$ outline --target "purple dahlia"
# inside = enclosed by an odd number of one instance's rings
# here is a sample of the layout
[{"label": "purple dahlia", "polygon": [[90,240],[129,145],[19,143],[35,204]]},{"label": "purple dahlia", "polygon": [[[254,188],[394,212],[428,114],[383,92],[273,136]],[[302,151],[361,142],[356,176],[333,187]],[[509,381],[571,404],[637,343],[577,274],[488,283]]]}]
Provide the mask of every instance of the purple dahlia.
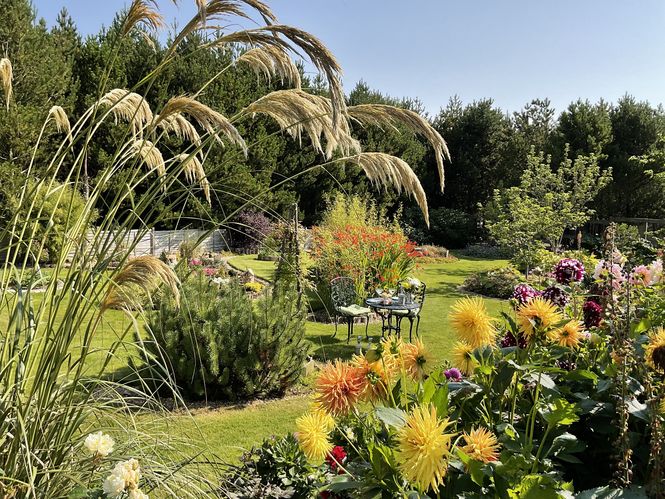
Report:
[{"label": "purple dahlia", "polygon": [[587,328],[596,327],[600,325],[602,318],[603,310],[602,306],[592,299],[588,299],[584,304],[583,307],[584,323]]},{"label": "purple dahlia", "polygon": [[513,293],[512,298],[515,299],[518,305],[522,305],[528,302],[535,297],[539,296],[539,292],[532,287],[527,284],[518,284],[514,289]]},{"label": "purple dahlia", "polygon": [[456,368],[451,368],[444,371],[444,374],[448,380],[450,380],[456,382],[462,381],[462,374],[460,370]]},{"label": "purple dahlia", "polygon": [[560,308],[564,308],[568,304],[569,300],[569,296],[566,291],[561,288],[557,286],[550,286],[544,290],[542,294],[542,297]]},{"label": "purple dahlia", "polygon": [[554,269],[554,274],[557,282],[561,284],[569,284],[572,282],[579,282],[583,279],[585,270],[584,265],[578,259],[564,258],[557,263]]}]

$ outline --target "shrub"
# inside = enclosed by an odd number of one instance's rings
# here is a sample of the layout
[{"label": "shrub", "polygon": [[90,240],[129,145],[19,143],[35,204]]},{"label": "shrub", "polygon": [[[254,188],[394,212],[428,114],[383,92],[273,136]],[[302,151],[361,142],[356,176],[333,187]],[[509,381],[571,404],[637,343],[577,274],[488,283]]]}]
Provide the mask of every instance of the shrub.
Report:
[{"label": "shrub", "polygon": [[266,215],[260,212],[250,211],[242,211],[238,216],[236,220],[232,223],[234,247],[240,249],[250,252],[257,252],[261,245],[274,229],[273,223]]},{"label": "shrub", "polygon": [[[361,209],[357,198],[351,198],[347,203],[346,198],[338,197],[323,217],[323,224],[313,229],[312,257],[313,261],[311,272],[322,300],[329,304],[329,283],[334,277],[347,276],[354,279],[356,292],[361,298],[373,293],[376,287],[395,286],[411,274],[416,266],[415,244],[409,241],[397,225],[380,219],[371,204],[367,204]],[[349,223],[343,224],[345,215]]]},{"label": "shrub", "polygon": [[523,277],[514,267],[506,267],[500,269],[478,272],[473,274],[466,279],[462,286],[466,291],[479,294],[490,297],[505,299],[512,297],[514,289],[521,281]]},{"label": "shrub", "polygon": [[[179,308],[170,300],[160,300],[155,311],[149,314],[147,324],[156,341],[145,342],[149,355],[144,357],[144,363],[159,376],[171,375],[185,396],[192,398],[226,399],[233,400],[282,394],[299,379],[307,351],[304,342],[305,312],[297,307],[293,289],[280,288],[279,293],[269,293],[254,302],[246,293],[244,287],[235,281],[219,288],[198,273],[184,281],[182,288],[182,302]],[[160,372],[160,365],[170,365],[168,373]]]},{"label": "shrub", "polygon": [[[579,260],[588,272],[592,272],[599,260],[591,253],[581,250],[573,250],[560,252],[558,253],[543,249],[536,251],[533,255],[533,266],[529,268],[529,272],[535,272],[539,274],[551,272],[555,265],[563,258],[569,258]],[[523,273],[527,270],[523,262],[514,263],[515,267]]]},{"label": "shrub", "polygon": [[638,227],[626,224],[615,224],[615,244],[617,248],[628,260],[633,265],[647,264],[657,257],[659,251],[665,247],[665,238],[662,230],[646,234],[642,236],[639,231]]},{"label": "shrub", "polygon": [[406,210],[415,223],[411,226],[407,221],[404,225],[409,237],[421,244],[434,244],[456,249],[465,247],[472,241],[477,238],[477,224],[475,219],[472,215],[460,210],[442,207],[430,210],[429,214],[430,224],[429,228],[420,222],[423,217],[413,209]]},{"label": "shrub", "polygon": [[222,479],[220,490],[223,497],[236,498],[279,498],[310,497],[310,493],[323,484],[322,475],[315,466],[311,465],[299,447],[296,438],[290,434],[280,438],[272,437],[266,440],[259,446],[253,448],[241,456],[241,464],[230,469]]},{"label": "shrub", "polygon": [[483,243],[469,245],[459,253],[465,256],[473,258],[494,259],[502,259],[510,257],[510,252],[504,248],[500,247],[500,246]]}]

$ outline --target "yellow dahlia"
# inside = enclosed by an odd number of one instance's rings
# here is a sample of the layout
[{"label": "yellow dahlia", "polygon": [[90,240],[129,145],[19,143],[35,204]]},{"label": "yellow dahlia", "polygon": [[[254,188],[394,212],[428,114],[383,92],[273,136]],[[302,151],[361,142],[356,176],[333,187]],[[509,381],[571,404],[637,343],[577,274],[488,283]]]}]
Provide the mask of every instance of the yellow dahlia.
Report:
[{"label": "yellow dahlia", "polygon": [[401,369],[401,350],[403,343],[400,338],[389,336],[381,340],[378,350],[381,357],[381,360],[387,375],[391,378],[398,374]]},{"label": "yellow dahlia", "polygon": [[563,318],[557,307],[549,301],[537,296],[521,306],[517,311],[517,322],[521,330],[529,341],[531,340],[537,332],[547,331],[563,319]]},{"label": "yellow dahlia", "polygon": [[453,364],[465,374],[468,375],[473,373],[477,363],[473,355],[474,348],[466,342],[458,342],[453,346],[452,355]]},{"label": "yellow dahlia", "polygon": [[296,420],[296,436],[300,446],[306,456],[313,461],[322,461],[328,454],[332,450],[333,446],[329,439],[329,434],[332,429],[325,415],[320,412],[314,412],[303,415]]},{"label": "yellow dahlia", "polygon": [[326,428],[330,431],[335,428],[335,420],[316,400],[310,404],[310,413],[316,414],[320,417],[322,422]]},{"label": "yellow dahlia", "polygon": [[561,346],[572,348],[576,348],[579,344],[582,338],[582,325],[579,321],[573,320],[566,323],[563,327],[556,330],[552,333],[551,338],[553,341]]},{"label": "yellow dahlia", "polygon": [[464,432],[463,437],[465,441],[465,445],[461,447],[462,451],[473,459],[485,463],[498,460],[499,456],[499,445],[496,436],[490,431],[484,428],[473,429],[468,433]]},{"label": "yellow dahlia", "polygon": [[467,297],[462,299],[455,303],[449,316],[452,325],[462,340],[475,348],[485,345],[490,345],[494,344],[496,337],[496,330],[493,324],[493,320],[487,313],[485,304],[482,299],[477,297],[471,298]]},{"label": "yellow dahlia", "polygon": [[405,424],[398,434],[398,447],[397,460],[399,468],[403,475],[408,481],[417,485],[421,490],[425,491],[430,488],[436,493],[446,477],[451,441],[454,435],[445,433],[449,423],[447,419],[443,420],[438,419],[436,410],[432,405],[430,408],[418,407],[408,416]]},{"label": "yellow dahlia", "polygon": [[325,411],[334,416],[347,414],[354,406],[358,401],[362,394],[363,388],[363,383],[357,368],[338,360],[334,363],[328,363],[322,368],[320,373],[316,382],[316,391],[315,400]]},{"label": "yellow dahlia", "polygon": [[425,347],[421,340],[417,339],[414,343],[403,343],[401,350],[401,354],[404,367],[408,375],[412,377],[415,380],[422,380],[427,373],[428,365],[431,361],[431,356]]},{"label": "yellow dahlia", "polygon": [[646,361],[649,366],[659,372],[665,372],[665,328],[659,327],[649,336],[649,340],[647,344],[644,348]]},{"label": "yellow dahlia", "polygon": [[364,355],[355,355],[352,359],[352,365],[358,369],[359,375],[362,382],[362,398],[369,401],[384,400],[387,398],[390,384],[390,379],[386,371],[384,364],[380,359],[371,363]]}]

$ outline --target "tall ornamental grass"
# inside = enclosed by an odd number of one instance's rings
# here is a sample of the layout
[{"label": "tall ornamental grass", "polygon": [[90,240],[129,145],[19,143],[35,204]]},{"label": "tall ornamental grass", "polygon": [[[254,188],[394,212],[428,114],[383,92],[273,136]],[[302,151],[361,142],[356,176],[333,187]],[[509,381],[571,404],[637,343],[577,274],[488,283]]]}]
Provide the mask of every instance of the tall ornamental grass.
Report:
[{"label": "tall ornamental grass", "polygon": [[[109,88],[110,70],[123,38],[139,33],[149,37],[166,27],[155,0],[134,0],[124,14],[119,34],[100,79],[97,100],[80,116],[71,116],[59,105],[43,111],[45,119],[30,162],[22,166],[24,175],[16,214],[0,228],[2,327],[0,331],[0,496],[63,497],[75,488],[102,481],[100,462],[85,455],[81,444],[89,432],[106,428],[120,443],[109,459],[139,458],[146,484],[141,490],[179,497],[201,496],[211,490],[192,461],[183,459],[175,449],[187,448],[146,426],[137,408],[158,407],[150,387],[155,385],[134,372],[134,384],[122,385],[113,367],[129,347],[142,351],[133,335],[154,292],[166,293],[177,306],[180,285],[174,271],[153,257],[131,258],[138,242],[170,211],[175,211],[193,194],[212,201],[217,194],[206,177],[206,158],[212,147],[226,147],[225,161],[231,162],[255,145],[246,143],[237,125],[250,126],[256,114],[272,117],[282,131],[297,139],[306,136],[325,160],[311,169],[338,162],[360,166],[373,182],[392,186],[414,197],[427,217],[427,204],[423,187],[409,166],[401,160],[382,153],[363,152],[358,141],[350,135],[351,122],[401,128],[424,136],[434,147],[443,186],[443,158],[447,156],[446,144],[427,122],[411,111],[371,105],[346,107],[340,79],[341,68],[327,48],[310,33],[280,24],[268,5],[259,0],[197,0],[198,11],[179,33],[174,33],[163,60],[133,88]],[[259,78],[276,79],[291,88],[267,93],[232,116],[225,116],[200,100],[208,83],[193,95],[175,95],[158,105],[145,99],[152,84],[180,56],[179,44],[196,32],[208,40],[199,50],[229,50],[237,56],[219,75],[244,65],[255,69]],[[111,162],[89,183],[86,173],[90,145],[100,139],[101,125],[114,123],[121,131]],[[312,95],[300,86],[300,72],[291,57],[306,57],[326,78],[330,96]],[[54,276],[40,293],[26,280],[57,236],[60,251],[49,255]],[[7,112],[11,112],[15,94],[11,54],[0,61],[0,76]],[[55,129],[63,138],[38,177],[34,176],[36,156],[45,148],[42,138]],[[109,199],[103,197],[105,185],[122,172],[125,184]],[[71,189],[86,194],[84,206],[75,208],[69,200]],[[128,317],[121,328],[108,319],[119,310]],[[173,151],[163,143],[168,136],[180,139],[181,149]],[[65,228],[65,234],[57,235],[52,213],[63,218],[57,226]],[[162,383],[172,387],[174,398],[179,401],[174,381],[167,378]],[[136,195],[138,185],[149,185],[143,195]],[[108,345],[100,340],[111,331],[113,339]],[[258,202],[248,196],[242,208]]]}]

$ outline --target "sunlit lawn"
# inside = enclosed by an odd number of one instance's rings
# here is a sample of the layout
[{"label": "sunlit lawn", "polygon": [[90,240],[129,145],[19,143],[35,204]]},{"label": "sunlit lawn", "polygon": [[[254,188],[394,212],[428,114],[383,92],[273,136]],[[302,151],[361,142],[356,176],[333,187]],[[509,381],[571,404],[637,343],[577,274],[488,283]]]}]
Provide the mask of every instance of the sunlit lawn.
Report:
[{"label": "sunlit lawn", "polygon": [[[190,414],[175,414],[169,420],[168,431],[176,441],[184,439],[192,444],[192,448],[203,451],[212,459],[235,460],[246,449],[272,434],[281,434],[293,430],[295,418],[306,410],[309,401],[306,394],[292,395],[280,400],[254,402],[243,405],[211,408],[197,408]],[[450,307],[463,294],[457,289],[467,275],[476,271],[499,267],[506,262],[498,260],[461,259],[455,262],[427,264],[418,272],[417,277],[427,284],[428,288],[420,326],[420,335],[438,363],[448,358],[454,339],[451,333],[447,317]],[[346,344],[346,326],[340,326],[338,335],[333,339],[334,325],[308,322],[306,333],[311,343],[310,351],[315,360],[325,360],[338,357],[349,358],[355,350],[355,339]],[[95,360],[101,361],[109,347],[121,333],[131,326],[130,319],[119,311],[109,311],[94,343],[99,352]],[[274,262],[257,261],[253,255],[233,257],[232,264],[239,268],[252,268],[258,276],[270,279],[274,271]],[[121,373],[132,351],[131,346],[121,349],[111,364],[111,369]],[[487,300],[492,315],[508,308],[507,303],[499,300]],[[375,344],[380,336],[380,324],[374,323],[369,326],[369,333]],[[356,325],[355,335],[364,334],[364,325]],[[124,339],[130,344],[134,339],[131,330]],[[408,321],[404,320],[403,326],[408,338]],[[0,317],[0,322],[6,323],[6,317]],[[308,388],[301,386],[301,392],[307,392]]]}]

